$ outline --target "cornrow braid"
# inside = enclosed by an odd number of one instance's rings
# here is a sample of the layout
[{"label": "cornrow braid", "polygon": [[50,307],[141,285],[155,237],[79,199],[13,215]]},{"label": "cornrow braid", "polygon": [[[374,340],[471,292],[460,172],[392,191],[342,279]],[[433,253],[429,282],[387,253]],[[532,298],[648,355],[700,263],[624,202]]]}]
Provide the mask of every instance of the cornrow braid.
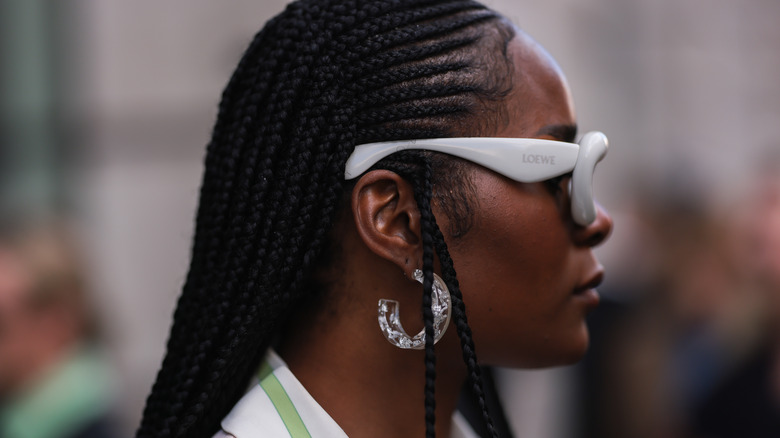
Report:
[{"label": "cornrow braid", "polygon": [[[311,273],[321,259],[347,187],[343,180],[344,163],[356,144],[375,141],[487,133],[506,118],[499,102],[511,89],[511,64],[506,57],[506,45],[513,35],[512,27],[478,2],[466,0],[303,0],[292,3],[253,38],[225,89],[207,151],[189,270],[177,305],[163,363],[148,398],[137,437],[210,437],[241,395],[268,348],[298,303],[317,292]],[[424,294],[425,324],[429,339],[433,339],[430,306],[434,247],[439,252],[443,242],[430,209],[431,185],[437,182],[436,166],[427,165],[413,177],[421,210],[425,210],[426,244]],[[459,292],[454,317],[472,379],[480,380],[477,361]],[[432,344],[426,346],[426,430],[433,436],[435,357]],[[446,280],[449,286],[456,277],[451,265]]]}]

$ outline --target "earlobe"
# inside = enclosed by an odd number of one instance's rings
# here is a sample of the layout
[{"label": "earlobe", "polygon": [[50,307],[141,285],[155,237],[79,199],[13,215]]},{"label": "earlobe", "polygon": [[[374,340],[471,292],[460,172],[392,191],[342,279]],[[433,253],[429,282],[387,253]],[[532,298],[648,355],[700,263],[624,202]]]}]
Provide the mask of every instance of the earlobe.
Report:
[{"label": "earlobe", "polygon": [[412,185],[394,172],[386,170],[376,170],[367,173],[358,180],[352,192],[351,205],[352,214],[358,234],[367,248],[379,256],[397,265],[410,277],[422,256],[422,245],[419,209],[416,202]]}]

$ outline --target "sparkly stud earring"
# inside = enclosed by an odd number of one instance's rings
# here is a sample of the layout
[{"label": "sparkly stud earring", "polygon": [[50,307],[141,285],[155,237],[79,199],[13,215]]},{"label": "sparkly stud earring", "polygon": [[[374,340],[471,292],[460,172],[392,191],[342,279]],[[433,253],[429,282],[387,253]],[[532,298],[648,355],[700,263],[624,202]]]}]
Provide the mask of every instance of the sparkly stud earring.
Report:
[{"label": "sparkly stud earring", "polygon": [[[399,303],[394,300],[380,299],[378,303],[378,320],[380,328],[384,336],[390,343],[399,348],[421,350],[425,348],[425,328],[412,338],[407,334],[402,326],[399,315]],[[434,344],[438,342],[445,333],[451,318],[451,299],[449,291],[443,280],[434,273],[434,278],[432,294],[432,304],[434,336]],[[414,279],[423,284],[423,272],[417,268],[413,274]]]}]

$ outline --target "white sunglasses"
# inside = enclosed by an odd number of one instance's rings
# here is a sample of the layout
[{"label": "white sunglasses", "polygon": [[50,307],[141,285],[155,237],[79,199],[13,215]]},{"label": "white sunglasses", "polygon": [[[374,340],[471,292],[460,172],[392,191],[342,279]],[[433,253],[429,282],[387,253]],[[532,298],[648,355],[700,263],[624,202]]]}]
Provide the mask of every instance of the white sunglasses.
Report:
[{"label": "white sunglasses", "polygon": [[440,152],[462,158],[483,166],[516,181],[528,183],[543,181],[573,172],[570,188],[572,218],[583,227],[595,222],[597,213],[592,191],[592,183],[595,166],[606,154],[609,142],[603,133],[595,131],[584,135],[578,144],[559,141],[529,138],[509,138],[475,137],[426,139],[382,142],[357,145],[346,163],[345,179],[349,180],[359,176],[380,160],[394,153],[406,150],[424,150]]}]

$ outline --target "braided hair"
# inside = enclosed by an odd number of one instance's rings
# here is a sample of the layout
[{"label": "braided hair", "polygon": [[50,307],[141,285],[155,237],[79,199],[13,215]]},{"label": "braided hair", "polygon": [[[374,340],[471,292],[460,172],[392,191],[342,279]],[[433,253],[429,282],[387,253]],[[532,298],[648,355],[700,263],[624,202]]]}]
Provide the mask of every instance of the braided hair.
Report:
[{"label": "braided hair", "polygon": [[[357,144],[402,139],[473,135],[491,132],[507,119],[501,100],[510,92],[512,64],[505,51],[514,29],[500,16],[476,2],[468,0],[302,0],[289,5],[254,37],[223,93],[216,122],[206,156],[189,271],[175,313],[165,357],[145,407],[137,437],[211,437],[222,419],[240,398],[264,354],[300,301],[318,292],[311,275],[328,247],[328,237],[350,183],[343,181],[345,161]],[[426,355],[425,415],[427,436],[433,436],[435,363],[431,302],[434,250],[442,263],[443,277],[452,294],[453,317],[473,388],[489,430],[495,436],[485,403],[475,350],[453,264],[430,205],[437,205],[458,224],[469,224],[467,195],[458,197],[457,171],[454,159],[435,153],[409,152],[388,157],[376,166],[393,170],[413,184],[422,220]],[[433,190],[441,184],[453,188],[455,193]]]}]

